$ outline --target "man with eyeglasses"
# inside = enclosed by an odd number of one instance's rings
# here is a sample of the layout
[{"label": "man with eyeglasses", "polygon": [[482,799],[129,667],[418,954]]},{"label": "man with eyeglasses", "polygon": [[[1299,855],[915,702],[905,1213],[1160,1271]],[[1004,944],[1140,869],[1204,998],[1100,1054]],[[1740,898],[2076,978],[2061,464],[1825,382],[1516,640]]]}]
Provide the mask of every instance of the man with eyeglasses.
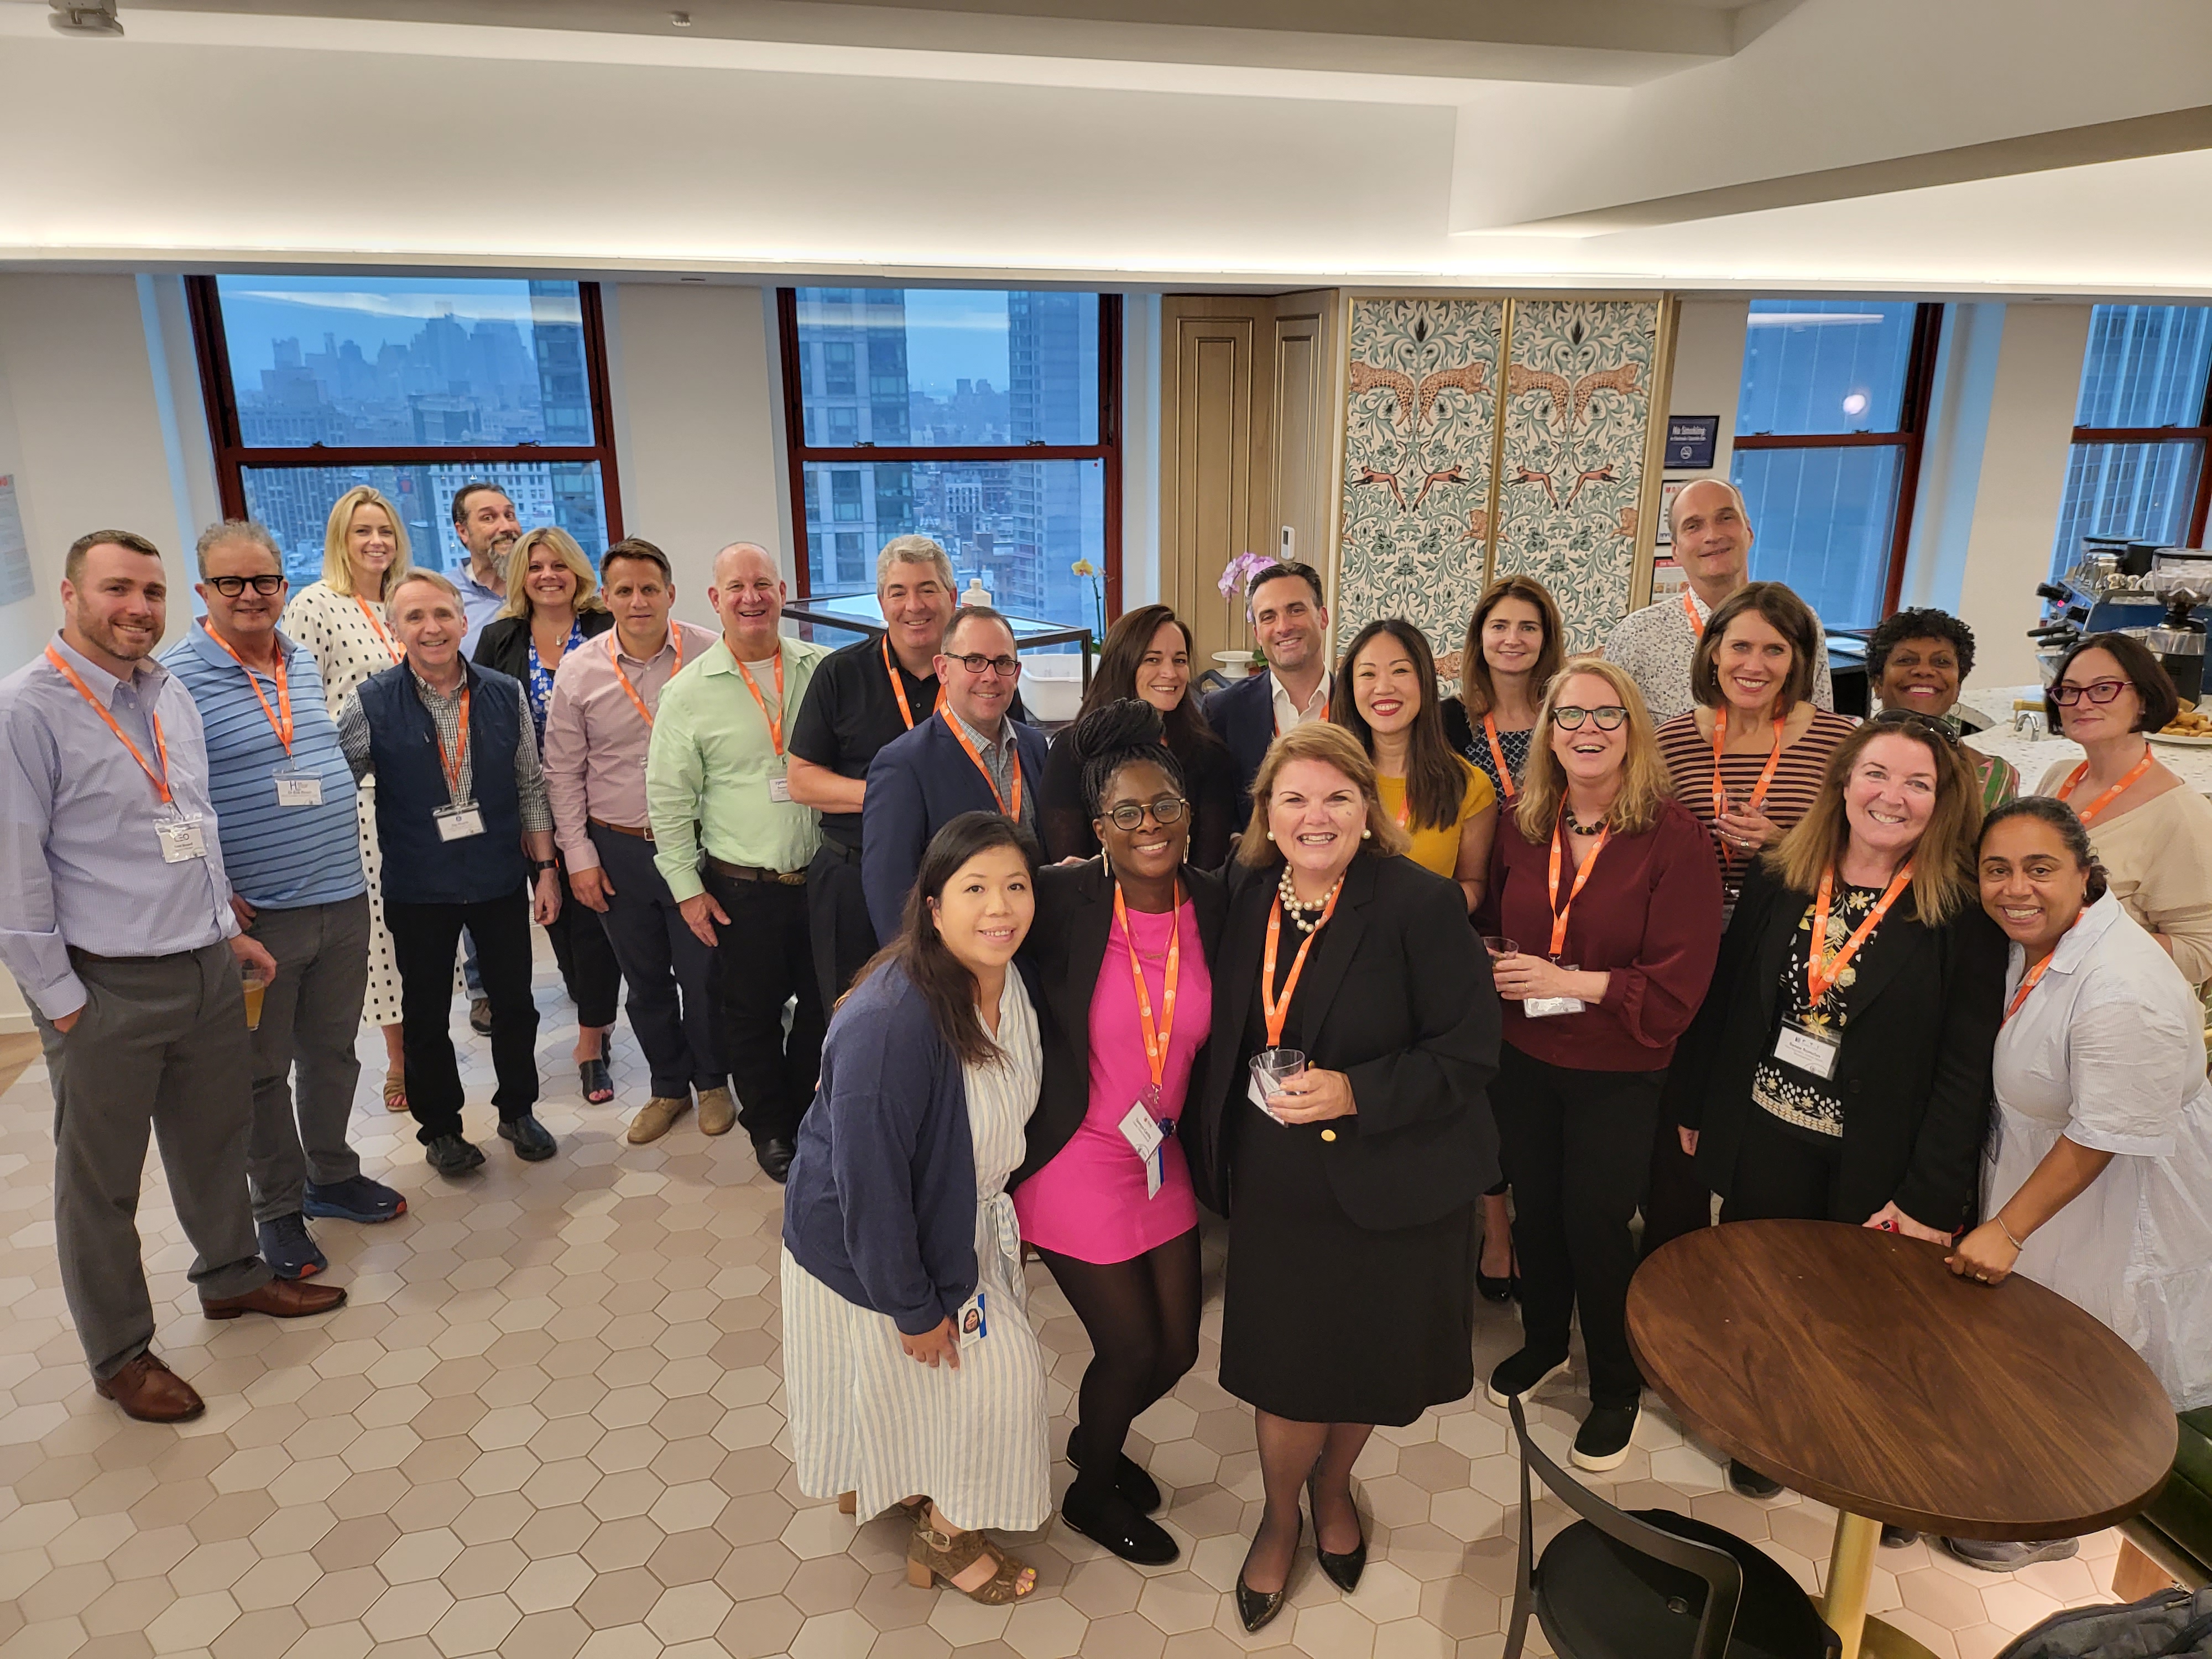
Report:
[{"label": "man with eyeglasses", "polygon": [[964,811],[997,811],[1035,834],[1038,821],[1037,790],[1043,776],[1048,750],[1043,734],[1009,713],[1021,670],[1012,629],[1002,614],[987,607],[966,605],[954,612],[934,664],[946,693],[942,708],[880,751],[869,769],[863,812],[862,880],[878,941],[887,944],[899,931],[906,901],[929,842],[938,830]]},{"label": "man with eyeglasses", "polygon": [[[720,958],[722,1054],[738,1095],[738,1113],[763,1171],[780,1185],[788,1175],[799,1122],[814,1094],[826,1019],[814,969],[808,924],[807,868],[820,842],[817,812],[791,799],[785,733],[829,647],[781,635],[786,588],[774,556],[756,544],[735,543],[717,554],[709,599],[722,624],[721,640],[672,678],[659,696],[646,767],[646,805],[658,868],[687,926]],[[783,1010],[796,1000],[787,1034]]]},{"label": "man with eyeglasses", "polygon": [[369,908],[358,842],[356,783],[340,745],[314,656],[277,630],[288,592],[277,543],[262,525],[233,520],[208,527],[196,546],[206,617],[161,659],[198,705],[205,734],[210,796],[236,919],[276,960],[252,1039],[254,1123],[246,1171],[262,1255],[280,1277],[300,1279],[329,1266],[305,1223],[309,1216],[372,1223],[391,1220],[406,1209],[398,1192],[364,1176],[347,1134],[360,1068],[356,1048],[368,978]]}]

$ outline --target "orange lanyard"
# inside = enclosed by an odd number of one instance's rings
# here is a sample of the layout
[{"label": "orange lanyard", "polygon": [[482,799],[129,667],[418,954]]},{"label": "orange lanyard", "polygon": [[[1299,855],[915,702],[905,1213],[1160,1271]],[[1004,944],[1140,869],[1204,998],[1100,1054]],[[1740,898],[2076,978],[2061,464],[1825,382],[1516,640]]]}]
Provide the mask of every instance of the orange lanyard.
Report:
[{"label": "orange lanyard", "polygon": [[1823,959],[1835,872],[1832,865],[1824,872],[1817,894],[1808,963],[1808,986],[1810,1006],[1818,1006],[1862,945],[1911,880],[1913,865],[1910,860],[1893,877],[1879,902],[1834,955]]},{"label": "orange lanyard", "polygon": [[[1012,777],[1012,805],[1001,795],[994,778],[951,711],[941,708],[939,712],[944,720],[988,786],[1001,814],[1018,823],[1022,800],[1023,780],[1018,747],[1009,750]],[[1006,744],[1012,744],[1012,733],[1008,732],[1002,741]]]},{"label": "orange lanyard", "polygon": [[1130,928],[1121,885],[1116,880],[1115,890],[1115,915],[1128,951],[1133,981],[1139,1014],[1140,1030],[1154,1093],[1152,1106],[1158,1109],[1172,1034],[1179,984],[1181,890],[1179,880],[1175,887],[1175,906],[1170,914],[1170,927],[1161,1018],[1156,1025],[1148,989],[1144,978],[1134,938]]},{"label": "orange lanyard", "polygon": [[777,713],[770,717],[764,697],[746,665],[736,658],[733,649],[731,654],[753,699],[759,707],[769,730],[773,750],[779,761],[784,759],[783,722],[785,684],[783,656],[780,646],[775,658],[775,683],[777,694]]},{"label": "orange lanyard", "polygon": [[1274,997],[1273,989],[1281,925],[1280,904],[1271,905],[1264,956],[1261,990],[1263,1013],[1269,1048],[1279,1047],[1290,1006],[1309,954],[1320,929],[1332,916],[1341,890],[1341,882],[1330,892],[1319,922],[1305,937],[1292,963],[1279,1000]]},{"label": "orange lanyard", "polygon": [[1562,810],[1555,826],[1549,860],[1548,890],[1553,921],[1549,954],[1555,961],[1564,950],[1571,905],[1587,882],[1610,835],[1609,827],[1601,831],[1596,842],[1583,860],[1570,888],[1565,908],[1561,908],[1559,898],[1563,847],[1565,836],[1565,811]]},{"label": "orange lanyard", "polygon": [[[617,642],[617,630],[611,629],[607,635],[610,661],[621,687],[649,728],[654,724],[654,716],[621,666]],[[671,623],[668,636],[675,652],[673,673],[681,670],[683,662],[683,636],[679,628]],[[781,699],[781,656],[778,653],[779,696]]]},{"label": "orange lanyard", "polygon": [[[1728,708],[1724,702],[1714,713],[1712,795],[1713,813],[1717,822],[1727,808],[1727,797],[1723,777],[1722,760],[1728,726]],[[1773,721],[1773,744],[1748,803],[1755,813],[1761,809],[1778,769],[1783,750],[1787,716],[1779,716]],[[1732,860],[1733,853],[1725,842],[1722,842],[1724,860]]]},{"label": "orange lanyard", "polygon": [[1701,638],[1704,623],[1696,606],[1692,594],[1686,588],[1681,597],[1681,606],[1692,629],[1693,638]]},{"label": "orange lanyard", "polygon": [[294,721],[289,699],[288,678],[281,644],[277,648],[273,678],[277,690],[278,708],[272,709],[265,695],[261,690],[257,676],[232,646],[203,622],[203,627],[209,638],[214,641],[241,667],[289,758],[293,750]]},{"label": "orange lanyard", "polygon": [[[912,731],[915,722],[901,678],[893,662],[887,634],[883,637],[882,647],[885,668],[898,708],[907,730]],[[933,712],[942,708],[945,690],[940,681]]]},{"label": "orange lanyard", "polygon": [[82,697],[93,708],[144,771],[163,805],[173,805],[173,793],[167,778],[168,765],[165,740],[157,714],[149,707],[148,715],[161,763],[160,772],[156,772],[107,709],[98,699],[78,675],[50,643],[44,653],[49,663],[72,684]]},{"label": "orange lanyard", "polygon": [[356,593],[356,603],[379,641],[389,654],[394,665],[403,660],[405,653],[393,643],[383,624],[378,618],[364,599]]},{"label": "orange lanyard", "polygon": [[2027,971],[2005,1011],[2002,1023],[2008,1023],[2049,969],[2055,956],[2055,945],[2052,952]]},{"label": "orange lanyard", "polygon": [[459,728],[454,746],[449,757],[442,735],[438,738],[441,760],[449,783],[449,800],[454,805],[459,805],[461,793],[460,779],[462,764],[467,751],[471,696],[469,685],[465,677],[461,690]]},{"label": "orange lanyard", "polygon": [[1518,791],[1500,744],[1493,713],[1486,713],[1483,720],[1485,732],[1504,795],[1510,803],[1516,798]]},{"label": "orange lanyard", "polygon": [[[2084,825],[2093,823],[2113,800],[2142,778],[2153,765],[2154,757],[2147,746],[2143,756],[2118,782],[2101,793],[2086,808],[2079,809],[2077,815]],[[2067,801],[2087,773],[2088,763],[2085,760],[2075,768],[2059,786],[2057,798],[2063,802]]]}]

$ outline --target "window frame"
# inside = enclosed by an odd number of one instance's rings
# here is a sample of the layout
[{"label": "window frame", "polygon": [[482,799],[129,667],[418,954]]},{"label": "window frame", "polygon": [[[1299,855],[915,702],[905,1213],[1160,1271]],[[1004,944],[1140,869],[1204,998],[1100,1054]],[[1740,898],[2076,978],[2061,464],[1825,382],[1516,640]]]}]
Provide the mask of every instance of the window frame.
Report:
[{"label": "window frame", "polygon": [[[2085,445],[2196,446],[2199,452],[2195,495],[2179,544],[2191,547],[2202,547],[2212,507],[2212,372],[2209,372],[2199,400],[2197,424],[2151,427],[2100,427],[2076,425],[2071,428],[2068,463],[2070,475],[2073,447]],[[2061,514],[2066,510],[2062,498]]]},{"label": "window frame", "polygon": [[1895,447],[1900,452],[1893,532],[1883,574],[1880,621],[1896,612],[1900,601],[1930,408],[1944,307],[1941,302],[1920,302],[1915,316],[1895,430],[1820,434],[1738,433],[1732,441],[1732,452],[1858,447]]},{"label": "window frame", "polygon": [[248,467],[260,470],[515,464],[598,463],[608,543],[624,536],[616,453],[601,294],[597,282],[577,281],[585,350],[586,389],[596,442],[588,446],[524,444],[515,445],[250,447],[243,444],[216,274],[187,275],[185,290],[215,460],[219,501],[225,518],[248,517],[242,472]]},{"label": "window frame", "polygon": [[[1086,445],[1052,445],[1042,441],[997,446],[881,445],[864,441],[850,446],[813,446],[806,442],[796,284],[776,289],[776,313],[793,526],[794,597],[803,602],[811,593],[811,553],[806,521],[806,468],[812,464],[877,465],[924,461],[1097,461],[1102,464],[1103,569],[1102,575],[1105,616],[1109,625],[1121,614],[1122,536],[1121,477],[1122,295],[1117,292],[1094,289],[1098,303],[1097,441]],[[890,287],[879,284],[848,291],[865,293]]]}]

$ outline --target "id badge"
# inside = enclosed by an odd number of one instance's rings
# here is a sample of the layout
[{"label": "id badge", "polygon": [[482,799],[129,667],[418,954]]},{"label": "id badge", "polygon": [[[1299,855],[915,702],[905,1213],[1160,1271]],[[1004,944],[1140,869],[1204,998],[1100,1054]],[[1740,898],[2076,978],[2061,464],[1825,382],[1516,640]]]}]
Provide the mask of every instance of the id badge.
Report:
[{"label": "id badge", "polygon": [[1165,1139],[1165,1134],[1144,1103],[1133,1103],[1118,1126],[1121,1133],[1146,1166],[1148,1199],[1158,1196],[1164,1182],[1161,1150]]},{"label": "id badge", "polygon": [[448,805],[436,809],[434,815],[441,841],[449,842],[484,834],[484,826],[480,809],[471,803],[465,805]]},{"label": "id badge", "polygon": [[1778,1035],[1773,1051],[1773,1057],[1825,1081],[1832,1078],[1841,1044],[1837,1039],[1820,1034],[1792,1021],[1785,1020]]},{"label": "id badge", "polygon": [[276,768],[273,772],[278,805],[289,808],[320,806],[323,803],[322,781],[317,772],[286,765]]},{"label": "id badge", "polygon": [[770,778],[769,784],[769,799],[775,804],[787,804],[792,800],[787,776],[777,775]]},{"label": "id badge", "polygon": [[204,821],[198,815],[187,815],[173,810],[156,817],[155,824],[165,863],[176,864],[207,857]]},{"label": "id badge", "polygon": [[1281,1121],[1273,1109],[1268,1105],[1267,1097],[1256,1075],[1252,1075],[1248,1083],[1248,1097],[1252,1103],[1273,1121]]},{"label": "id badge", "polygon": [[1524,1015],[1532,1019],[1585,1012],[1587,1006],[1583,1000],[1571,997],[1525,998],[1522,1002]]},{"label": "id badge", "polygon": [[988,1292],[980,1289],[962,1306],[957,1322],[959,1341],[963,1346],[988,1337]]}]

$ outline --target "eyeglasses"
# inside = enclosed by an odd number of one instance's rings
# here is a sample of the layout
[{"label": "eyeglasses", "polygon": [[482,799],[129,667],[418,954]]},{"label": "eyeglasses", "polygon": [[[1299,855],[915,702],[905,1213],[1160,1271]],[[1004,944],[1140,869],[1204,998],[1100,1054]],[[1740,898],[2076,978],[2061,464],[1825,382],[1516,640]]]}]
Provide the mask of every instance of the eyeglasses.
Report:
[{"label": "eyeglasses", "polygon": [[249,584],[259,596],[272,597],[284,586],[287,579],[283,574],[259,574],[250,577],[235,575],[212,576],[207,579],[210,585],[223,596],[234,599],[240,596]]},{"label": "eyeglasses", "polygon": [[1869,724],[1880,726],[1900,728],[1936,737],[1954,748],[1960,746],[1959,735],[1946,723],[1911,709],[1886,709],[1872,718]]},{"label": "eyeglasses", "polygon": [[2112,679],[2098,681],[2086,685],[2062,683],[2051,685],[2047,693],[2053,702],[2062,706],[2071,706],[2086,696],[2091,702],[2100,705],[2111,704],[2130,684],[2126,680]]},{"label": "eyeglasses", "polygon": [[1610,732],[1621,728],[1629,713],[1624,706],[1610,705],[1589,708],[1571,705],[1559,705],[1553,709],[1553,720],[1558,726],[1570,731],[1580,728],[1587,717],[1601,731]]},{"label": "eyeglasses", "polygon": [[1140,828],[1148,811],[1155,823],[1163,827],[1175,823],[1184,817],[1188,806],[1182,798],[1164,794],[1147,804],[1124,802],[1115,806],[1105,817],[1118,829],[1125,832],[1133,832]]},{"label": "eyeglasses", "polygon": [[981,653],[970,653],[951,658],[969,674],[981,677],[988,672],[1001,678],[1013,678],[1018,674],[1020,668],[1019,659],[1014,656],[992,657]]}]

